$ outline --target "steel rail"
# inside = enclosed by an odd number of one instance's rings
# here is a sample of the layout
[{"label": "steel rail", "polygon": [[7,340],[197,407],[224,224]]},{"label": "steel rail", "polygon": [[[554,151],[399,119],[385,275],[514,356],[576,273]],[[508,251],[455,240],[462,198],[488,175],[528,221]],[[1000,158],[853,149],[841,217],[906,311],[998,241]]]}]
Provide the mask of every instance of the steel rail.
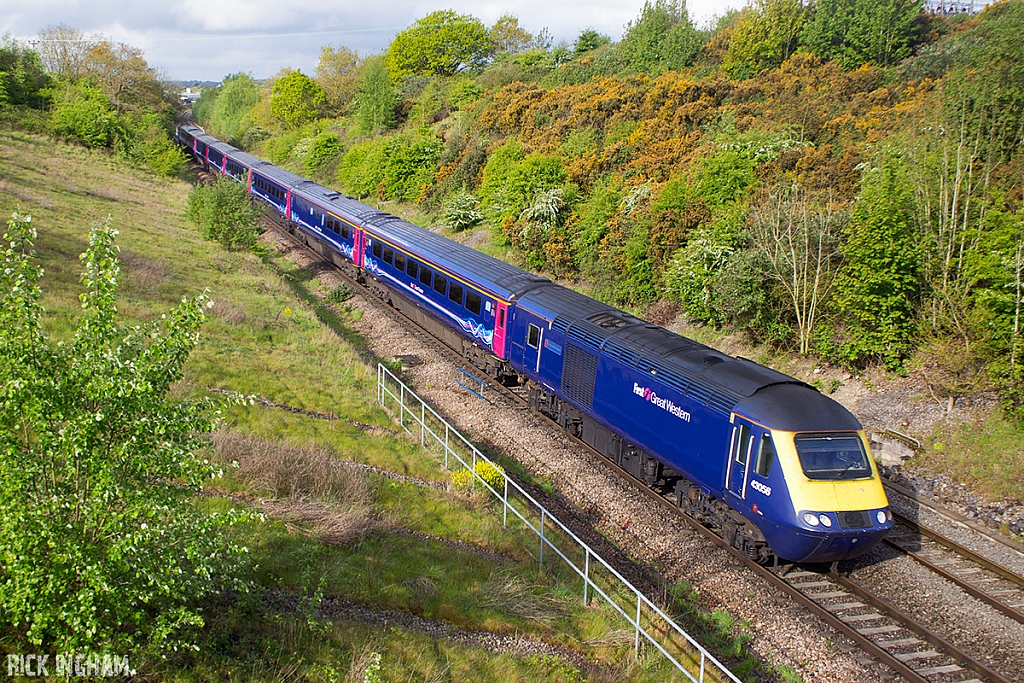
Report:
[{"label": "steel rail", "polygon": [[944,506],[941,506],[916,492],[883,477],[883,485],[888,488],[939,515],[947,518],[953,523],[962,527],[966,527],[984,536],[990,540],[1005,546],[1024,557],[1024,546],[1003,534],[994,531]]}]

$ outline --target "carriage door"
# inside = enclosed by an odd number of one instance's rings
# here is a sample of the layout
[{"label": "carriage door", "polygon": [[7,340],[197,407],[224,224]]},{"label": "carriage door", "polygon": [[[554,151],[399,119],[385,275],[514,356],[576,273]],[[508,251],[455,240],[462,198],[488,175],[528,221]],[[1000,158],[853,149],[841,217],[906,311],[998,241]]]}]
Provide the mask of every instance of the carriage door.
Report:
[{"label": "carriage door", "polygon": [[506,332],[508,309],[508,304],[500,302],[495,302],[495,319],[493,336],[492,341],[492,352],[499,358],[506,358],[505,348]]},{"label": "carriage door", "polygon": [[364,234],[362,230],[358,229],[353,229],[353,245],[354,243],[352,259],[354,264],[357,268],[362,268],[362,259],[364,240]]},{"label": "carriage door", "polygon": [[745,499],[745,491],[749,468],[753,438],[753,431],[750,424],[746,422],[741,418],[735,416],[727,472],[726,491],[736,498]]}]

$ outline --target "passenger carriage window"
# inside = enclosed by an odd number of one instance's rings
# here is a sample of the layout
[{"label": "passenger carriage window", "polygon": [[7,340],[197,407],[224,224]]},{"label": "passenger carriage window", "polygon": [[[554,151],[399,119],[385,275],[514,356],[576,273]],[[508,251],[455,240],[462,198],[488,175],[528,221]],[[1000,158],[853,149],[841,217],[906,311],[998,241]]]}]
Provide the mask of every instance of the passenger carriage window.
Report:
[{"label": "passenger carriage window", "polygon": [[497,327],[500,329],[504,328],[505,324],[505,309],[499,309],[498,322]]},{"label": "passenger carriage window", "polygon": [[454,281],[450,283],[448,298],[461,306],[463,302],[463,296],[464,290],[461,284]]},{"label": "passenger carriage window", "polygon": [[738,431],[736,442],[734,444],[734,461],[744,466],[747,462],[747,458],[749,447],[750,431],[749,427],[745,425],[741,425]]},{"label": "passenger carriage window", "polygon": [[442,295],[446,294],[447,284],[447,279],[439,274],[435,274],[434,279],[433,285],[433,289],[438,293]]},{"label": "passenger carriage window", "polygon": [[772,465],[776,457],[776,454],[770,434],[765,434],[762,438],[755,463],[754,472],[761,477],[767,477],[771,470]]},{"label": "passenger carriage window", "polygon": [[537,325],[530,324],[528,328],[527,344],[531,347],[537,349],[539,346],[540,329]]},{"label": "passenger carriage window", "polygon": [[382,247],[380,243],[374,242],[372,246],[372,253],[374,257],[380,258],[382,255]]},{"label": "passenger carriage window", "polygon": [[406,267],[406,271],[410,278],[416,279],[418,272],[418,263],[411,259],[409,259]]},{"label": "passenger carriage window", "polygon": [[341,235],[343,239],[348,240],[350,237],[350,229],[347,223],[341,223]]},{"label": "passenger carriage window", "polygon": [[470,290],[466,295],[466,303],[465,305],[468,310],[475,315],[480,315],[481,311],[482,301],[480,296]]},{"label": "passenger carriage window", "polygon": [[428,287],[429,287],[431,283],[432,271],[425,267],[420,269],[419,279],[420,283]]},{"label": "passenger carriage window", "polygon": [[392,249],[384,247],[383,252],[383,260],[389,264],[391,264],[393,259],[394,253]]},{"label": "passenger carriage window", "polygon": [[397,270],[401,271],[405,271],[405,255],[396,252],[394,258],[394,265]]}]

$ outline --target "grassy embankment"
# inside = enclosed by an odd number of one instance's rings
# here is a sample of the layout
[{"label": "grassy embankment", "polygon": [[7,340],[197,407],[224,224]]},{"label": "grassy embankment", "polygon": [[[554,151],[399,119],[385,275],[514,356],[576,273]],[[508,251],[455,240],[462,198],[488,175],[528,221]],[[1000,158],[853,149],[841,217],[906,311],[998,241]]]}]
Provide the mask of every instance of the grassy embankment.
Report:
[{"label": "grassy embankment", "polygon": [[[242,463],[227,479],[211,483],[210,509],[253,504],[268,514],[268,521],[237,530],[252,552],[254,593],[211,610],[196,653],[180,654],[150,669],[156,678],[174,681],[363,680],[373,660],[381,661],[379,681],[430,680],[575,681],[590,677],[559,658],[498,654],[394,626],[383,630],[360,621],[326,620],[314,608],[324,596],[375,609],[394,610],[472,630],[519,634],[578,649],[625,681],[669,680],[668,672],[657,656],[632,662],[632,635],[605,607],[580,605],[579,586],[535,566],[517,535],[508,535],[482,499],[432,485],[449,481],[434,457],[394,430],[389,418],[375,403],[375,372],[359,358],[365,348],[343,321],[358,312],[338,308],[334,332],[317,320],[308,302],[321,285],[278,254],[229,253],[201,239],[181,216],[189,184],[161,181],[128,168],[105,155],[18,133],[0,132],[0,211],[30,213],[40,234],[36,247],[46,272],[42,283],[48,330],[57,338],[68,334],[79,309],[79,254],[85,250],[89,224],[108,219],[121,232],[122,274],[118,307],[127,322],[154,319],[185,297],[208,287],[215,302],[180,391],[228,390],[263,396],[275,402],[344,418],[328,421],[256,405],[232,410],[216,440],[218,457]],[[738,629],[726,615],[702,615],[690,603],[687,612],[723,654],[739,652],[743,639],[730,638]],[[340,466],[347,460],[424,481],[398,481]],[[738,667],[750,671],[757,663],[745,658]]]}]

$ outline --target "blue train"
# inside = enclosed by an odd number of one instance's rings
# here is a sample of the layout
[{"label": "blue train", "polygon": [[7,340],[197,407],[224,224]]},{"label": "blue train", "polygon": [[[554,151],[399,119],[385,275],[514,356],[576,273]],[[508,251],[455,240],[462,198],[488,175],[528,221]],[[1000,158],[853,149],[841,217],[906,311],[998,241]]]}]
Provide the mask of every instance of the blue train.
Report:
[{"label": "blue train", "polygon": [[743,358],[732,357],[442,237],[279,168],[207,135],[202,129],[188,123],[177,128],[178,142],[210,169],[239,181],[284,220],[292,233],[492,377],[504,383],[528,385],[531,405],[649,486],[675,493],[679,507],[705,524],[718,529],[730,543],[756,561],[765,562],[773,556],[790,561],[831,562],[859,556],[881,540],[894,522],[862,425],[848,410],[803,382]]}]

